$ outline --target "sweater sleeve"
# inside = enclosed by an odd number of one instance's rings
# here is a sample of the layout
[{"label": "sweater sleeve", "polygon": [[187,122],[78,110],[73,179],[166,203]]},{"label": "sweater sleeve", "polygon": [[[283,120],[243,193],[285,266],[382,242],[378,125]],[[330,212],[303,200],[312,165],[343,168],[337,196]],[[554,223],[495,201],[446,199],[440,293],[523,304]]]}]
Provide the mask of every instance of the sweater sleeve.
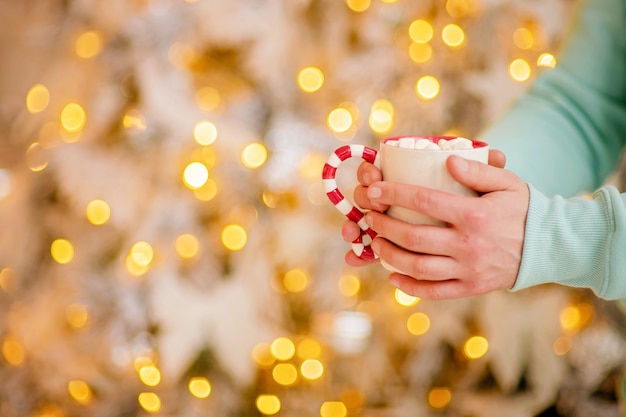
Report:
[{"label": "sweater sleeve", "polygon": [[603,187],[594,193],[591,199],[583,198],[572,198],[566,199],[561,197],[547,198],[536,189],[530,185],[531,201],[531,208],[528,213],[526,234],[524,243],[522,264],[513,291],[548,282],[561,284],[569,286],[590,288],[600,297],[606,299],[626,298],[626,194],[621,194],[612,186]]}]

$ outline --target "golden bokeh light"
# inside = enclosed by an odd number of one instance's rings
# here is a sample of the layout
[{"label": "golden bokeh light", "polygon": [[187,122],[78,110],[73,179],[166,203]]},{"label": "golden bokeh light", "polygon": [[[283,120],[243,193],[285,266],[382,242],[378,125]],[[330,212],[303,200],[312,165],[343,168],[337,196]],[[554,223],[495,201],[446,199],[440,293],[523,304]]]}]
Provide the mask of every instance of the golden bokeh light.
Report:
[{"label": "golden bokeh light", "polygon": [[156,386],[160,383],[161,379],[161,374],[159,370],[156,366],[152,365],[147,365],[142,367],[141,367],[138,373],[140,378],[141,382],[148,386]]},{"label": "golden bokeh light", "polygon": [[13,293],[17,289],[19,282],[19,278],[17,272],[12,268],[7,267],[0,270],[0,288],[5,292],[9,294]]},{"label": "golden bokeh light", "polygon": [[231,224],[224,228],[221,234],[221,240],[224,246],[228,249],[232,251],[240,250],[244,248],[247,242],[247,233],[245,229],[241,226],[237,224]]},{"label": "golden bokeh light", "polygon": [[425,75],[418,80],[416,84],[416,92],[418,96],[424,99],[429,100],[435,98],[439,94],[440,90],[440,84],[437,78],[433,76],[429,75]]},{"label": "golden bokeh light", "polygon": [[553,349],[554,353],[558,356],[562,356],[567,354],[571,349],[573,345],[573,341],[571,336],[567,335],[562,335],[555,340],[553,344]]},{"label": "golden bokeh light", "polygon": [[446,24],[442,30],[442,39],[445,44],[453,48],[462,46],[465,41],[465,33],[461,27],[455,24]]},{"label": "golden bokeh light", "polygon": [[272,354],[276,359],[281,360],[287,360],[291,359],[294,355],[296,350],[294,342],[290,339],[286,337],[278,337],[272,342],[270,346],[270,350]]},{"label": "golden bokeh light", "polygon": [[207,202],[213,199],[217,195],[218,191],[218,186],[216,182],[212,178],[208,178],[206,182],[200,187],[193,190],[194,196],[200,201]]},{"label": "golden bokeh light", "polygon": [[412,296],[405,293],[399,289],[396,288],[394,291],[394,297],[397,303],[403,306],[407,306],[407,307],[416,305],[420,301],[419,297]]},{"label": "golden bokeh light", "polygon": [[345,274],[340,277],[338,284],[340,293],[345,296],[348,297],[356,296],[359,292],[361,287],[361,280],[356,275],[350,274]]},{"label": "golden bokeh light", "polygon": [[219,105],[221,101],[221,97],[219,91],[211,86],[206,86],[201,88],[196,92],[195,97],[196,103],[199,108],[204,111],[210,111],[216,109]]},{"label": "golden bokeh light", "polygon": [[417,63],[423,63],[427,62],[431,59],[433,52],[432,47],[427,43],[422,43],[412,42],[409,47],[409,55],[412,60]]},{"label": "golden bokeh light", "polygon": [[576,333],[582,329],[589,321],[593,314],[593,309],[588,303],[579,303],[579,304],[567,306],[561,310],[559,319],[562,329],[569,334]]},{"label": "golden bokeh light", "polygon": [[34,84],[30,89],[27,94],[26,99],[26,106],[28,111],[32,114],[38,113],[44,111],[49,104],[50,98],[50,94],[48,89],[45,85],[41,84]]},{"label": "golden bokeh light", "polygon": [[86,114],[83,108],[77,103],[72,102],[64,106],[61,112],[61,125],[67,132],[72,133],[76,133],[81,131],[84,127],[86,123]]},{"label": "golden bokeh light", "polygon": [[48,163],[48,157],[47,152],[39,143],[35,142],[30,145],[26,152],[26,163],[31,171],[35,172],[39,172],[43,170],[47,167]]},{"label": "golden bokeh light", "polygon": [[456,18],[460,18],[464,17],[469,14],[471,10],[471,6],[468,0],[446,0],[446,10],[451,17]]},{"label": "golden bokeh light", "polygon": [[469,359],[477,359],[483,357],[487,353],[489,345],[487,339],[481,336],[472,336],[464,343],[463,350],[464,355]]},{"label": "golden bokeh light", "polygon": [[89,319],[89,314],[87,308],[83,305],[78,303],[74,303],[67,306],[65,310],[65,315],[67,323],[72,327],[78,329],[85,327]]},{"label": "golden bokeh light", "polygon": [[513,34],[513,41],[516,46],[521,49],[526,50],[531,49],[534,45],[535,41],[535,37],[532,32],[528,29],[524,27],[520,27],[515,30]]},{"label": "golden bokeh light", "polygon": [[207,167],[203,163],[199,162],[190,162],[185,168],[183,172],[183,181],[186,186],[191,189],[196,189],[200,188],[208,181],[209,177],[209,172]]},{"label": "golden bokeh light", "polygon": [[100,199],[96,199],[91,201],[87,204],[86,211],[86,216],[89,222],[94,225],[99,226],[107,223],[111,215],[111,211],[110,207],[106,201]]},{"label": "golden bokeh light", "polygon": [[241,160],[245,167],[253,169],[257,168],[263,165],[266,161],[268,156],[268,152],[265,146],[262,143],[254,142],[245,146],[241,154]]},{"label": "golden bokeh light", "polygon": [[384,99],[378,99],[372,105],[370,111],[370,115],[368,120],[370,128],[375,132],[381,134],[388,132],[393,126],[395,110],[391,102]]},{"label": "golden bokeh light", "polygon": [[201,145],[205,146],[213,144],[216,141],[218,132],[215,124],[209,121],[204,120],[199,122],[195,125],[193,135],[196,142]]},{"label": "golden bokeh light", "polygon": [[553,54],[549,53],[543,53],[538,57],[537,61],[537,65],[540,67],[548,68],[552,69],[555,68],[557,63],[556,58]]},{"label": "golden bokeh light", "polygon": [[281,407],[281,400],[275,395],[263,394],[258,396],[255,402],[257,409],[264,415],[272,415],[276,414],[280,411]]},{"label": "golden bokeh light", "polygon": [[292,293],[298,293],[304,291],[308,287],[309,283],[309,275],[305,271],[298,268],[290,270],[286,272],[283,278],[283,283],[286,290]]},{"label": "golden bokeh light", "polygon": [[519,58],[512,61],[509,66],[509,73],[512,79],[519,82],[525,81],[529,79],[531,75],[531,67],[525,59]]},{"label": "golden bokeh light", "polygon": [[430,41],[434,35],[434,31],[433,27],[429,21],[418,19],[411,22],[408,29],[409,36],[412,41],[418,43],[426,43]]},{"label": "golden bokeh light", "polygon": [[161,408],[161,400],[159,396],[155,393],[151,392],[143,392],[138,395],[138,401],[140,405],[144,410],[149,412],[154,413],[158,412]]},{"label": "golden bokeh light", "polygon": [[81,404],[88,404],[91,402],[93,395],[92,391],[89,385],[85,381],[79,380],[73,380],[68,383],[68,391],[71,397],[76,401]]},{"label": "golden bokeh light", "polygon": [[264,368],[268,368],[274,364],[276,360],[271,351],[270,344],[268,343],[259,343],[252,349],[252,357],[255,363],[259,366]]},{"label": "golden bokeh light", "polygon": [[142,112],[135,108],[129,108],[126,112],[122,120],[122,126],[129,131],[135,131],[139,132],[147,130],[147,125],[145,117]]},{"label": "golden bokeh light", "polygon": [[304,68],[300,70],[297,76],[297,82],[299,87],[304,91],[309,93],[317,91],[323,86],[324,82],[324,75],[321,69],[313,66],[309,66]]},{"label": "golden bokeh light", "polygon": [[368,10],[371,5],[371,0],[346,0],[346,4],[350,9],[351,10],[355,12],[363,12],[367,10]]},{"label": "golden bokeh light", "polygon": [[317,180],[320,172],[321,172],[326,161],[326,156],[319,153],[308,153],[302,157],[298,166],[298,170],[302,177],[311,180]]},{"label": "golden bokeh light", "polygon": [[97,31],[90,30],[82,33],[77,39],[75,43],[75,51],[77,55],[81,58],[86,59],[93,58],[101,52],[103,45],[103,39],[101,34]]},{"label": "golden bokeh light", "polygon": [[[147,366],[151,366],[155,365],[153,360],[150,356],[137,356],[133,361],[133,365],[135,370],[139,373],[139,372],[143,367]],[[145,351],[144,354],[146,354]]]},{"label": "golden bokeh light", "polygon": [[2,352],[3,356],[7,363],[12,366],[17,367],[22,366],[25,360],[26,354],[25,350],[22,344],[16,338],[11,335],[6,335],[3,341],[2,346]]},{"label": "golden bokeh light", "polygon": [[343,107],[339,107],[332,110],[329,114],[327,120],[327,124],[330,129],[335,132],[340,133],[348,131],[351,127],[353,123],[353,117],[349,110]]},{"label": "golden bokeh light", "polygon": [[321,354],[322,347],[318,341],[312,338],[308,337],[301,340],[297,345],[296,353],[299,358],[304,359],[313,359],[318,358]]},{"label": "golden bokeh light", "polygon": [[188,385],[188,389],[190,393],[194,396],[198,398],[207,398],[210,396],[212,389],[211,385],[207,378],[203,377],[194,377],[190,379]]},{"label": "golden bokeh light", "polygon": [[199,241],[193,234],[186,233],[177,237],[175,241],[175,249],[177,253],[180,257],[184,259],[188,259],[192,258],[196,256],[199,250]]},{"label": "golden bokeh light", "polygon": [[152,247],[148,242],[144,241],[138,241],[132,245],[129,254],[135,264],[142,266],[148,266],[153,261],[154,257],[154,251]]},{"label": "golden bokeh light", "polygon": [[67,264],[73,260],[74,256],[74,248],[72,244],[68,240],[59,238],[53,241],[51,245],[51,254],[53,258],[57,263],[62,264]]},{"label": "golden bokeh light", "polygon": [[424,334],[430,329],[431,323],[429,316],[424,313],[419,312],[411,315],[407,320],[407,328],[410,333],[416,336],[419,336]]},{"label": "golden bokeh light", "polygon": [[137,263],[131,253],[125,258],[125,266],[128,272],[133,276],[138,277],[145,274],[149,270],[149,265],[142,265]]},{"label": "golden bokeh light", "polygon": [[314,359],[307,359],[301,364],[300,369],[302,376],[306,379],[311,380],[315,380],[321,378],[324,372],[324,367],[322,363],[318,360]]},{"label": "golden bokeh light", "polygon": [[297,369],[294,364],[288,363],[279,363],[273,368],[272,373],[273,378],[278,384],[286,386],[293,385],[297,381],[298,377],[298,373]]},{"label": "golden bokeh light", "polygon": [[321,405],[320,410],[320,417],[346,417],[348,411],[346,406],[343,402],[339,401],[326,401]]},{"label": "golden bokeh light", "polygon": [[445,407],[451,402],[452,396],[450,389],[442,387],[435,387],[429,392],[428,397],[428,401],[429,405],[433,408],[440,409]]}]

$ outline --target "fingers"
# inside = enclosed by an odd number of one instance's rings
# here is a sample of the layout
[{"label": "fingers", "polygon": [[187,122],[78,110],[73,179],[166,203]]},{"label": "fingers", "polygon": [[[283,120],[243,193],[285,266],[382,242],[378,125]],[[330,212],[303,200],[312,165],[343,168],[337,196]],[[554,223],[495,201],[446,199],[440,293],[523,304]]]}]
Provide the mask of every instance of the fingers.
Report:
[{"label": "fingers", "polygon": [[351,249],[345,254],[344,259],[347,265],[354,267],[360,267],[369,265],[379,263],[379,259],[362,259],[357,256]]},{"label": "fingers", "polygon": [[441,281],[429,281],[417,280],[409,276],[398,274],[391,274],[389,278],[391,284],[405,293],[409,295],[429,300],[441,300],[456,299],[476,295],[472,290],[465,285],[463,281],[456,279],[452,279]]},{"label": "fingers", "polygon": [[357,177],[360,184],[355,188],[353,193],[354,201],[360,208],[367,210],[374,210],[384,212],[390,207],[387,205],[370,201],[367,195],[367,187],[373,183],[382,180],[382,172],[372,164],[366,162],[362,162],[357,170]]},{"label": "fingers", "polygon": [[342,236],[345,242],[352,242],[357,239],[361,235],[361,231],[358,225],[354,222],[350,220],[346,220],[343,225],[341,231]]},{"label": "fingers", "polygon": [[506,157],[504,153],[498,150],[497,150],[491,149],[493,150],[489,150],[489,154],[488,161],[489,165],[499,168],[504,168],[506,163]]},{"label": "fingers", "polygon": [[516,177],[509,171],[475,161],[465,159],[456,155],[452,155],[447,159],[446,164],[449,171],[453,178],[462,184],[478,192],[484,193],[509,189],[515,181]]},{"label": "fingers", "polygon": [[368,186],[375,182],[382,180],[382,175],[381,171],[372,164],[364,162],[360,164],[357,170],[357,178],[359,182],[363,185]]}]

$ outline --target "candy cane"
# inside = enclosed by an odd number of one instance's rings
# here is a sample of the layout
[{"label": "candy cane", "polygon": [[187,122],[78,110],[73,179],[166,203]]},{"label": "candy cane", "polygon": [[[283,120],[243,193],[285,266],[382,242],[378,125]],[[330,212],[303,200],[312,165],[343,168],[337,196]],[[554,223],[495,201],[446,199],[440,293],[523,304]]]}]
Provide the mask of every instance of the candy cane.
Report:
[{"label": "candy cane", "polygon": [[378,151],[376,149],[362,145],[344,145],[335,150],[328,159],[323,169],[322,177],[326,194],[329,199],[336,209],[349,219],[357,223],[361,230],[360,236],[352,242],[352,249],[357,256],[362,259],[373,259],[377,258],[370,246],[363,243],[363,237],[367,234],[373,239],[377,234],[368,226],[364,219],[364,213],[355,207],[347,200],[339,190],[336,181],[336,174],[338,166],[344,161],[353,157],[358,157],[379,167]]}]

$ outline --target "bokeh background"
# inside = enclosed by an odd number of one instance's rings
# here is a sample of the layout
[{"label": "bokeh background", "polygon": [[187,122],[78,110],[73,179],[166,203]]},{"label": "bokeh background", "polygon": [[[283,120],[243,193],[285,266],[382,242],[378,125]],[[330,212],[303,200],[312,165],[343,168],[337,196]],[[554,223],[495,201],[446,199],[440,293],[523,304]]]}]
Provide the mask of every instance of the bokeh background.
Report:
[{"label": "bokeh background", "polygon": [[[379,266],[351,270],[342,259],[349,246],[339,236],[343,218],[325,198],[320,175],[327,156],[343,143],[377,144],[385,136],[412,134],[478,136],[537,75],[554,67],[576,5],[574,0],[0,0],[0,413],[3,417],[258,416],[386,417],[431,416],[617,416],[616,393],[624,359],[623,331],[615,305],[598,301],[586,291],[546,285],[518,293],[500,292],[464,300],[429,302],[395,292]],[[343,190],[355,186],[349,163],[338,178]]]}]

